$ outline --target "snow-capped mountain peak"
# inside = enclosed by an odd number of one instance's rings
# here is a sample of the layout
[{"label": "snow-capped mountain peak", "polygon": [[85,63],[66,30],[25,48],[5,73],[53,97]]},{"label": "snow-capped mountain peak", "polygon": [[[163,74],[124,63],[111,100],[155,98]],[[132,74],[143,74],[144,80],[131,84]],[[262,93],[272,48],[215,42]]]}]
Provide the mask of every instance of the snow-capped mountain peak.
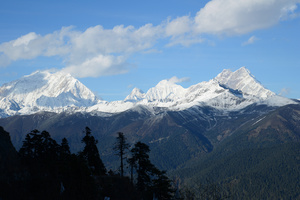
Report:
[{"label": "snow-capped mountain peak", "polygon": [[203,82],[184,88],[176,83],[181,81],[176,77],[160,81],[156,86],[151,88],[145,93],[138,88],[134,88],[131,93],[122,101],[117,101],[109,102],[98,99],[93,92],[72,76],[63,72],[58,72],[52,73],[48,71],[38,71],[23,77],[18,80],[5,84],[0,87],[0,117],[4,117],[19,114],[32,114],[41,111],[60,112],[67,111],[78,112],[115,113],[122,112],[137,106],[141,106],[154,112],[155,108],[159,107],[171,110],[181,110],[189,108],[193,106],[210,106],[222,110],[238,110],[254,103],[265,104],[272,106],[280,106],[288,104],[295,103],[295,101],[279,96],[263,87],[255,78],[247,68],[243,67],[236,71],[224,70],[215,78],[207,82]]},{"label": "snow-capped mountain peak", "polygon": [[145,94],[142,90],[138,88],[134,88],[130,94],[124,99],[124,101],[137,102],[143,99],[145,95]]},{"label": "snow-capped mountain peak", "polygon": [[21,114],[30,113],[33,111],[47,110],[52,111],[58,108],[77,106],[75,107],[84,107],[91,106],[97,103],[98,101],[97,97],[85,86],[76,79],[69,74],[61,72],[52,73],[48,71],[37,71],[29,75],[23,77],[18,80],[5,84],[0,88],[0,108],[7,111],[7,114],[12,114],[8,108],[7,102],[13,102],[14,106],[19,108],[13,111]]},{"label": "snow-capped mountain peak", "polygon": [[263,87],[261,83],[258,81],[256,79],[250,72],[247,68],[243,67],[233,72],[229,70],[223,70],[214,80],[218,81],[220,85],[225,85],[226,87],[241,91],[242,92],[246,95],[250,95],[256,97],[260,99],[267,99],[267,98],[275,95],[276,94],[267,89]]},{"label": "snow-capped mountain peak", "polygon": [[150,88],[147,92],[145,96],[146,99],[151,102],[155,101],[166,102],[171,101],[175,101],[181,99],[185,94],[185,90],[182,86],[178,85],[171,79],[167,80],[163,80],[158,83],[155,87]]}]

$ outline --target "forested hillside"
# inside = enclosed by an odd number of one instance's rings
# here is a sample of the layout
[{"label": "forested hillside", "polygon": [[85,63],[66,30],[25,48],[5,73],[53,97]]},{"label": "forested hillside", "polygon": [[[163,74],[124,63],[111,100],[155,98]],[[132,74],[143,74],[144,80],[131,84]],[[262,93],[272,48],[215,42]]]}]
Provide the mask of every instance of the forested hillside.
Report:
[{"label": "forested hillside", "polygon": [[[171,185],[171,181],[166,175],[166,171],[161,171],[152,164],[148,155],[150,151],[149,146],[138,141],[130,150],[124,134],[119,132],[115,145],[116,155],[120,155],[121,165],[120,164],[121,171],[115,172],[111,170],[107,170],[102,161],[96,145],[98,141],[94,137],[90,129],[87,126],[84,131],[85,135],[82,139],[84,146],[83,150],[75,154],[71,154],[69,145],[67,139],[63,138],[60,145],[53,139],[47,131],[43,131],[33,130],[27,134],[22,146],[18,152],[15,150],[10,141],[9,134],[0,127],[0,157],[1,161],[0,186],[0,199],[8,200],[21,199],[67,199],[104,199],[104,198],[129,200],[134,199],[152,199],[154,196],[159,199],[171,199],[175,191]],[[123,170],[125,165],[123,161],[130,165],[129,176],[123,176]],[[131,158],[126,160],[123,156],[131,154]]]},{"label": "forested hillside", "polygon": [[[223,198],[244,199],[272,199],[277,198],[290,199],[299,198],[299,189],[298,185],[300,178],[299,160],[300,122],[300,106],[298,104],[279,107],[270,107],[263,105],[252,105],[242,110],[225,113],[209,107],[195,107],[181,111],[167,111],[163,109],[158,110],[156,116],[149,113],[147,109],[141,107],[140,110],[131,110],[106,117],[88,114],[79,113],[72,115],[67,114],[43,113],[25,116],[17,116],[1,119],[0,124],[5,125],[11,134],[13,141],[19,145],[17,149],[20,154],[25,142],[28,138],[27,134],[36,129],[49,131],[54,146],[62,146],[62,139],[68,141],[70,152],[70,160],[66,164],[75,165],[69,173],[68,177],[76,178],[75,174],[80,172],[79,168],[87,170],[77,178],[89,181],[91,172],[79,155],[84,151],[85,144],[83,140],[87,132],[83,127],[91,127],[95,145],[99,150],[99,155],[107,172],[105,178],[92,183],[88,183],[81,187],[75,184],[74,188],[79,187],[83,189],[87,184],[103,184],[117,184],[121,192],[122,184],[126,185],[126,191],[131,191],[135,194],[136,188],[130,186],[131,168],[135,169],[135,176],[137,176],[137,168],[124,159],[123,174],[120,170],[120,161],[114,149],[115,143],[119,132],[123,133],[127,140],[129,149],[133,149],[138,141],[148,146],[151,151],[146,150],[150,164],[156,167],[148,171],[154,179],[151,183],[151,191],[155,190],[152,184],[161,184],[154,181],[157,177],[165,180],[168,174],[167,183],[172,183],[172,188],[176,190],[177,197],[189,198],[189,194],[195,197],[205,194],[215,193]],[[11,154],[11,157],[6,156],[7,166],[23,166],[21,171],[18,167],[9,168],[12,172],[2,175],[2,180],[9,178],[10,174],[26,177],[16,185],[23,185],[23,181],[29,180],[37,174],[49,173],[52,175],[42,180],[55,187],[43,192],[59,191],[59,186],[61,174],[61,153],[56,153],[49,158],[51,162],[24,165],[24,159],[20,158],[9,142],[4,142],[2,145],[11,147],[4,149],[3,155]],[[104,195],[112,196],[115,187],[108,186],[107,193],[97,193]],[[8,133],[4,133],[2,141],[9,141]],[[20,187],[20,194],[30,190]],[[117,178],[122,174],[127,178],[121,180]],[[30,173],[25,170],[30,168]],[[167,175],[163,171],[167,169]],[[49,171],[38,171],[41,169]],[[132,153],[128,153],[129,158]]]}]

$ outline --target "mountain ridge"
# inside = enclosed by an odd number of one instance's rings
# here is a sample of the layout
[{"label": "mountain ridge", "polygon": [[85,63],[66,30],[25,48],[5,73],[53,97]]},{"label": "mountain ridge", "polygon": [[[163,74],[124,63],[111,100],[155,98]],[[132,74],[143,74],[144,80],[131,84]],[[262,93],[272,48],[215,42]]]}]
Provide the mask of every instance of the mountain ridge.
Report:
[{"label": "mountain ridge", "polygon": [[[88,107],[63,106],[48,109],[38,108],[33,112],[15,114],[0,118],[0,126],[10,133],[12,142],[16,149],[20,149],[27,133],[36,129],[41,131],[47,130],[56,141],[60,142],[64,137],[68,140],[72,153],[82,150],[83,129],[88,126],[92,131],[93,136],[98,140],[97,146],[106,168],[118,173],[119,161],[113,149],[118,131],[124,133],[127,141],[131,146],[138,141],[149,144],[151,162],[161,169],[166,170],[175,177],[180,177],[185,183],[189,182],[193,185],[199,180],[210,178],[217,184],[221,183],[225,186],[232,185],[240,190],[235,199],[245,198],[251,199],[253,192],[263,188],[267,189],[264,195],[268,195],[270,190],[275,197],[280,197],[289,199],[299,194],[298,189],[293,187],[299,182],[299,169],[299,156],[295,161],[295,155],[299,155],[300,127],[300,102],[279,96],[263,87],[245,67],[235,72],[225,70],[214,79],[206,81],[184,88],[176,84],[176,78],[161,81],[145,93],[136,88],[122,101],[107,102],[87,95],[92,105]],[[18,99],[9,98],[9,89],[14,87],[13,83],[10,88],[0,89],[0,108],[6,108],[17,112],[23,108]],[[64,87],[63,93],[53,92],[49,96],[62,102],[66,97],[72,103],[76,102],[76,93],[81,91],[72,90],[73,87]],[[258,199],[275,199],[269,197],[258,195]],[[48,96],[44,93],[37,96],[40,100]],[[72,83],[77,82],[70,77],[66,83]],[[264,180],[270,180],[271,184],[264,184]],[[284,193],[278,192],[278,188],[283,188]],[[40,88],[32,84],[31,89]],[[280,184],[283,176],[285,183]],[[251,184],[252,180],[260,184]],[[255,189],[255,185],[259,185],[259,189]],[[21,94],[15,92],[12,96]],[[247,86],[248,83],[254,87]]]},{"label": "mountain ridge", "polygon": [[151,107],[162,107],[171,110],[183,110],[198,105],[210,106],[222,110],[239,110],[253,103],[271,104],[274,106],[280,106],[292,103],[296,103],[294,101],[277,95],[271,91],[263,87],[255,78],[247,68],[243,67],[233,72],[229,70],[224,70],[213,79],[206,81],[184,88],[176,82],[176,78],[173,78],[160,81],[157,85],[151,88],[145,93],[138,88],[134,88],[131,93],[124,100],[109,102],[103,100],[99,98],[90,90],[79,81],[70,75],[62,72],[37,71],[18,80],[7,83],[0,87],[0,117],[6,117],[18,114],[31,114],[42,111],[47,111],[59,113],[64,111],[73,112],[83,112],[114,113],[122,112],[140,105]]},{"label": "mountain ridge", "polygon": [[[150,155],[151,162],[161,169],[168,170],[169,174],[192,187],[195,183],[200,184],[204,180],[210,179],[214,184],[220,184],[224,187],[231,186],[239,190],[234,190],[233,197],[247,199],[253,199],[253,195],[259,199],[273,199],[279,197],[283,199],[297,199],[299,192],[298,182],[299,178],[299,154],[300,128],[299,124],[300,118],[300,104],[277,107],[272,107],[265,105],[253,104],[239,111],[225,112],[212,107],[196,106],[180,111],[172,111],[156,107],[155,114],[146,107],[141,105],[132,109],[106,117],[94,115],[90,113],[62,113],[44,112],[28,115],[19,115],[0,119],[0,126],[10,133],[13,144],[19,150],[26,134],[35,129],[40,130],[47,130],[56,141],[60,142],[62,138],[66,137],[73,153],[83,149],[82,139],[84,135],[83,129],[86,125],[91,128],[93,136],[98,140],[97,146],[106,168],[118,173],[119,163],[118,157],[114,155],[113,147],[118,132],[123,132],[129,144],[133,144],[138,141],[148,144],[151,150]],[[273,196],[268,196],[271,192]]]}]

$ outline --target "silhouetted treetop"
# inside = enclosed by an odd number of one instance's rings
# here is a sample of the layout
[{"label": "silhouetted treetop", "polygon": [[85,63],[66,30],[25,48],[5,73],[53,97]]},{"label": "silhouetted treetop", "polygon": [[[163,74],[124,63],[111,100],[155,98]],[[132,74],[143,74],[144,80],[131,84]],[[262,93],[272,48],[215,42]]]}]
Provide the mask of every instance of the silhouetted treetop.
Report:
[{"label": "silhouetted treetop", "polygon": [[91,129],[88,127],[86,127],[85,130],[85,135],[82,140],[82,144],[83,142],[85,145],[84,149],[80,154],[87,162],[87,164],[89,167],[93,175],[105,175],[106,173],[106,169],[100,157],[100,155],[98,149],[96,145],[98,142],[91,134]]}]

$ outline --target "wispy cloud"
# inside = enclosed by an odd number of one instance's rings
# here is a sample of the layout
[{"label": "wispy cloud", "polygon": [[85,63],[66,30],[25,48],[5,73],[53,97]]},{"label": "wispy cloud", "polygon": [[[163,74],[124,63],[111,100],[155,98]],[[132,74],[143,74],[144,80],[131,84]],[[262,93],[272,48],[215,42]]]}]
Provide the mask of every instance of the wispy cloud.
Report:
[{"label": "wispy cloud", "polygon": [[[170,18],[156,26],[149,24],[139,27],[118,25],[111,29],[106,29],[99,25],[89,28],[84,31],[79,31],[72,27],[64,27],[60,30],[44,35],[32,32],[22,36],[14,40],[0,44],[0,66],[7,66],[12,62],[24,59],[33,59],[40,56],[60,56],[66,66],[64,70],[78,77],[93,77],[126,73],[129,69],[130,64],[127,62],[127,58],[131,55],[137,52],[161,52],[155,48],[155,44],[161,40],[165,40],[169,48],[175,45],[182,45],[187,47],[197,43],[203,43],[207,34],[231,36],[245,34],[260,29],[264,29],[273,26],[283,20],[297,16],[296,9],[300,0],[222,0],[212,0],[207,3],[194,17],[189,15],[178,17],[174,19]],[[251,44],[258,39],[253,35],[244,45]]]},{"label": "wispy cloud", "polygon": [[288,96],[286,95],[290,94],[290,88],[282,88],[279,93],[279,95],[284,96]]},{"label": "wispy cloud", "polygon": [[171,78],[168,80],[172,83],[179,83],[186,82],[190,81],[190,78],[188,77],[179,78],[175,76]]},{"label": "wispy cloud", "polygon": [[126,63],[126,59],[122,56],[104,55],[100,54],[98,55],[86,60],[82,63],[71,65],[63,69],[64,72],[70,73],[77,77],[81,78],[82,77],[98,77],[99,75],[104,76],[118,74],[126,73],[128,70],[127,68],[128,64]]},{"label": "wispy cloud", "polygon": [[251,36],[248,40],[242,43],[242,46],[244,46],[252,44],[256,41],[260,39],[255,36]]}]

